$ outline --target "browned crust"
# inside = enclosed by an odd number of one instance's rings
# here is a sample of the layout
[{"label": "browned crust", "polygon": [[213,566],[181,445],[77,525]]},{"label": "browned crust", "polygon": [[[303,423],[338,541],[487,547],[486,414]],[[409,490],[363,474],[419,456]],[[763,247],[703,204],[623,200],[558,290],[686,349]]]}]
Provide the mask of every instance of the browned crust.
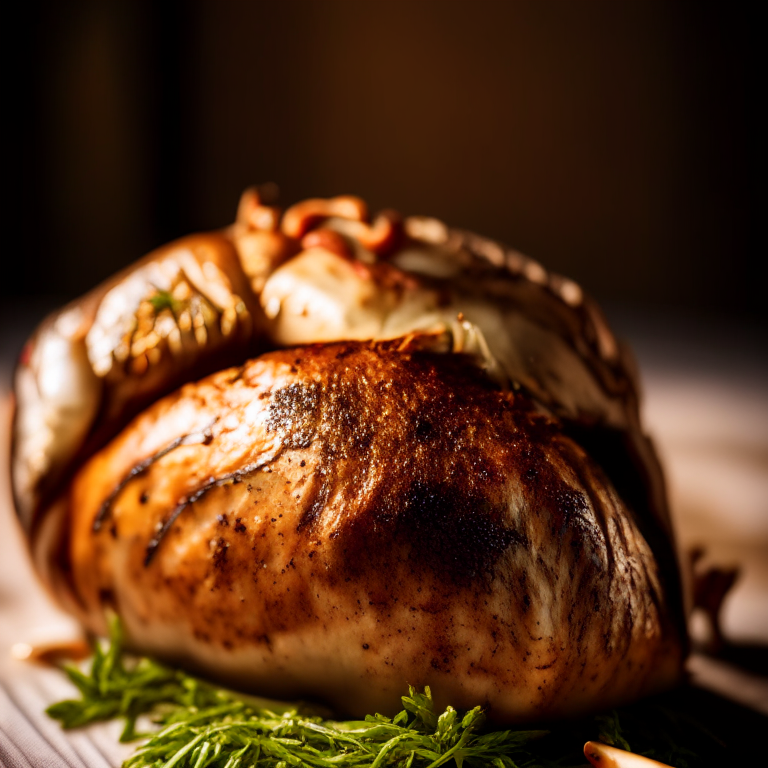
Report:
[{"label": "browned crust", "polygon": [[[78,597],[91,627],[100,630],[104,606],[113,606],[127,618],[136,644],[152,647],[152,626],[173,625],[180,647],[204,643],[205,655],[188,650],[188,662],[221,675],[228,655],[255,654],[239,680],[270,688],[269,664],[279,669],[281,649],[299,640],[322,647],[337,635],[355,671],[347,683],[385,689],[389,679],[432,685],[440,696],[469,707],[482,695],[502,719],[555,716],[628,698],[671,682],[679,672],[681,645],[654,557],[634,520],[643,514],[620,501],[599,466],[523,393],[503,392],[460,356],[397,351],[394,344],[323,344],[267,354],[239,369],[222,372],[155,405],[80,472],[71,492],[71,566]],[[211,440],[178,445],[163,453],[156,448],[213,421]],[[230,461],[229,441],[250,417],[254,425],[239,457]],[[109,524],[92,526],[106,500],[110,501]],[[322,694],[307,681],[292,690],[297,695]],[[196,425],[183,418],[191,403],[198,414]],[[347,633],[360,640],[349,651],[343,644]],[[134,468],[154,455],[149,467],[137,473]]]}]

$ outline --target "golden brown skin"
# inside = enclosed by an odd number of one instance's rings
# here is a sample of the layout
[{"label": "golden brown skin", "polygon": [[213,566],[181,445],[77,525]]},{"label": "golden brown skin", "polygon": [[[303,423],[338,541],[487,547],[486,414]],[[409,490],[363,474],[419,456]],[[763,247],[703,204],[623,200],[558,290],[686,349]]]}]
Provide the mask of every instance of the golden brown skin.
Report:
[{"label": "golden brown skin", "polygon": [[395,341],[334,343],[277,351],[185,387],[149,408],[79,471],[65,501],[70,531],[56,566],[69,581],[85,623],[103,633],[105,609],[118,610],[133,645],[267,695],[319,697],[351,715],[395,711],[406,685],[430,685],[438,704],[461,708],[484,704],[496,722],[546,720],[613,705],[670,685],[680,673],[683,642],[677,628],[674,575],[662,572],[641,530],[649,527],[648,510],[628,508],[602,470],[556,420],[522,392],[503,391],[462,355],[435,354]]}]

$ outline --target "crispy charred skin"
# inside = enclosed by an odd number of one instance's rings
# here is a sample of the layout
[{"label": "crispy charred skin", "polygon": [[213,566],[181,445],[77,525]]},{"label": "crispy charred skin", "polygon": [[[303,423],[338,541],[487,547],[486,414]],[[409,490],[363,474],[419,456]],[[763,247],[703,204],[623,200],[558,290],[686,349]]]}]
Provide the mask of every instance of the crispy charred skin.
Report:
[{"label": "crispy charred skin", "polygon": [[135,646],[269,695],[320,697],[352,715],[396,709],[405,684],[430,685],[439,703],[463,707],[485,704],[496,722],[547,720],[619,703],[670,685],[679,676],[684,645],[675,613],[676,575],[661,569],[641,529],[659,529],[648,509],[631,508],[584,449],[522,391],[503,390],[463,356],[414,351],[400,342],[324,344],[274,352],[185,387],[150,408],[80,470],[65,500],[67,535],[55,569],[63,569],[81,617],[95,631],[104,632],[104,610],[117,609]]}]

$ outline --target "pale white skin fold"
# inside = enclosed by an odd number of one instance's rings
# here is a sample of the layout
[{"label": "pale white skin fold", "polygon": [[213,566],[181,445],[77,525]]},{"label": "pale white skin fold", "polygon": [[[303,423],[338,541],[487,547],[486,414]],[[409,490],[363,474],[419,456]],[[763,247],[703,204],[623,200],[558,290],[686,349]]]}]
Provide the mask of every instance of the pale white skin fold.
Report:
[{"label": "pale white skin fold", "polygon": [[[549,720],[627,701],[673,684],[680,676],[685,644],[678,579],[661,475],[652,447],[640,428],[632,363],[580,288],[511,250],[428,219],[400,219],[388,211],[371,222],[357,197],[305,201],[282,214],[248,191],[232,229],[171,244],[45,323],[32,339],[17,372],[14,490],[39,569],[63,603],[99,634],[110,610],[120,614],[132,646],[269,696],[320,698],[350,715],[395,711],[407,685],[430,685],[439,705],[484,706],[498,723]],[[213,375],[158,400],[164,392],[208,373]]]}]

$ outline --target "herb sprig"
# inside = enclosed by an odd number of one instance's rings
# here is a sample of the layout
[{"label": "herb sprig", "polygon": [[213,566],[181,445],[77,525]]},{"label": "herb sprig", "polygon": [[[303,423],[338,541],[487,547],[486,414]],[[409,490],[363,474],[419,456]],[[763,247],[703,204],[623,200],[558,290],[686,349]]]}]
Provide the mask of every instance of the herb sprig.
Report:
[{"label": "herb sprig", "polygon": [[[584,764],[579,747],[589,738],[599,737],[604,741],[629,749],[628,738],[615,712],[589,719],[587,734],[575,728],[560,730],[548,738],[549,731],[535,730],[483,731],[484,716],[480,706],[462,714],[450,707],[440,714],[435,712],[429,688],[421,692],[412,688],[402,698],[403,710],[392,719],[377,713],[357,722],[325,719],[317,708],[244,695],[215,686],[147,658],[132,658],[123,652],[123,640],[119,621],[113,618],[109,644],[96,644],[89,673],[70,665],[63,669],[80,692],[80,698],[56,703],[46,711],[68,729],[100,721],[124,718],[121,741],[146,740],[124,764],[124,768],[288,768],[296,765],[317,768],[437,768],[444,765],[459,768],[566,768]],[[692,753],[672,747],[667,757],[676,752],[674,765],[686,766],[697,763]],[[145,715],[155,726],[148,732],[140,732],[136,723]]]},{"label": "herb sprig", "polygon": [[[469,768],[492,765],[496,768],[514,768],[551,764],[536,761],[525,745],[546,735],[546,731],[506,731],[481,733],[484,717],[480,706],[462,715],[449,706],[442,714],[435,713],[429,689],[419,692],[412,688],[402,699],[404,709],[393,719],[378,714],[361,721],[327,721],[306,706],[250,697],[219,688],[145,657],[131,661],[123,654],[121,627],[116,619],[111,623],[111,642],[106,646],[96,644],[89,674],[71,665],[64,669],[82,697],[54,704],[46,711],[67,729],[122,716],[126,722],[120,741],[148,739],[125,764],[125,768],[236,768],[255,765],[271,768],[305,765],[320,768],[402,766],[406,768],[435,768],[448,764]],[[137,719],[148,714],[161,730],[141,734],[137,729]]]}]

